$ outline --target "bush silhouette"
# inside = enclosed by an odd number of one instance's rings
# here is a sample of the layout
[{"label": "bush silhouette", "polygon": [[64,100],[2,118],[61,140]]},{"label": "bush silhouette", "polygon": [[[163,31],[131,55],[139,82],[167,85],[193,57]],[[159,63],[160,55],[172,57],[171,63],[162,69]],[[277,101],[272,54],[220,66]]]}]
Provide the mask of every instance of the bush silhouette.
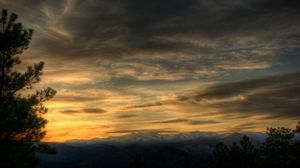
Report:
[{"label": "bush silhouette", "polygon": [[[29,66],[24,73],[19,72],[15,70],[15,66],[21,63],[19,56],[23,51],[27,49],[33,34],[33,30],[23,28],[22,24],[17,22],[18,16],[13,13],[9,15],[6,10],[2,10],[0,21],[0,103],[0,160],[1,164],[0,167],[9,167],[13,168],[24,167],[34,167],[38,161],[35,156],[35,152],[55,152],[51,148],[44,144],[38,143],[45,135],[44,125],[48,122],[41,116],[47,112],[47,108],[42,104],[46,101],[50,99],[55,95],[56,91],[50,88],[33,93],[28,91],[33,89],[33,85],[39,82],[42,71],[44,66],[43,62]],[[26,92],[32,94],[25,94]]]}]

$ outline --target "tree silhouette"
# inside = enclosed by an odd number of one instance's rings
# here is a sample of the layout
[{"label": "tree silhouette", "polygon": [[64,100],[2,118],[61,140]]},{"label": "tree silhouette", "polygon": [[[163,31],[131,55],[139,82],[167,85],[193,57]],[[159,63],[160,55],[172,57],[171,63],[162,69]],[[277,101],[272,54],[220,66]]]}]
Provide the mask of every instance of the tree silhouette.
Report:
[{"label": "tree silhouette", "polygon": [[300,122],[299,120],[298,125],[296,125],[296,130],[295,128],[294,133],[300,133]]},{"label": "tree silhouette", "polygon": [[254,167],[255,164],[257,159],[257,151],[255,150],[253,145],[249,138],[250,137],[244,136],[238,145],[235,141],[232,143],[231,147],[226,146],[225,144],[221,142],[217,144],[215,150],[214,150],[212,155],[209,159],[209,167],[214,168],[236,168],[234,167],[241,168],[250,168]]},{"label": "tree silhouette", "polygon": [[146,168],[146,166],[147,168],[146,163],[142,158],[141,154],[139,154],[137,158],[136,158],[132,161],[130,162],[128,168]]},{"label": "tree silhouette", "polygon": [[2,10],[0,21],[0,103],[0,163],[0,167],[11,167],[15,168],[22,167],[34,167],[38,160],[35,157],[35,152],[54,152],[47,145],[39,143],[46,133],[43,128],[47,122],[41,115],[47,113],[47,108],[42,104],[46,101],[50,99],[55,95],[56,91],[50,88],[32,93],[26,90],[33,90],[33,85],[39,82],[44,65],[43,61],[28,67],[24,73],[16,71],[14,67],[22,62],[21,61],[18,56],[24,52],[22,51],[27,50],[34,30],[28,29],[24,29],[21,23],[17,22],[17,15],[13,13],[9,15],[6,10]]},{"label": "tree silhouette", "polygon": [[229,167],[229,165],[225,165],[230,161],[228,160],[229,156],[229,148],[222,142],[221,142],[217,144],[215,149],[214,150],[212,154],[213,155],[209,157],[209,167],[214,168],[222,168],[220,167],[224,166],[224,168]]},{"label": "tree silhouette", "polygon": [[288,128],[280,127],[278,128],[268,128],[267,134],[268,136],[266,140],[260,149],[261,151],[262,157],[261,159],[262,167],[284,168],[287,168],[292,167],[293,163],[292,158],[292,150],[294,146],[292,139],[294,136],[294,131]]},{"label": "tree silhouette", "polygon": [[283,127],[275,128],[268,128],[266,133],[267,137],[265,141],[259,148],[255,149],[248,137],[244,136],[238,145],[234,142],[232,146],[230,147],[227,146],[222,142],[217,145],[209,159],[209,167],[214,168],[233,168],[237,167],[242,168],[252,168],[250,167],[263,168],[269,167],[276,168],[296,168],[300,167],[300,141],[297,141],[294,139],[295,133],[299,133],[299,129],[300,121],[295,130]]},{"label": "tree silhouette", "polygon": [[[296,167],[300,167],[300,141],[296,142],[295,143],[293,149],[292,147],[292,152],[294,155],[295,168]],[[300,133],[300,122],[299,120],[297,127],[296,125],[296,129],[294,131],[295,134]]]}]

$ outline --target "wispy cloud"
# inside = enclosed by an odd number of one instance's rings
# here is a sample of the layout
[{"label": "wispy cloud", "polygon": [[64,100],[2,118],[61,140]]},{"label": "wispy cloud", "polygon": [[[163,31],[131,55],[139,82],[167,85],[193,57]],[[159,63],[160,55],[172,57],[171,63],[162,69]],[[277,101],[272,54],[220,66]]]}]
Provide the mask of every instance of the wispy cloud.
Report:
[{"label": "wispy cloud", "polygon": [[158,130],[154,129],[136,129],[132,130],[119,130],[108,132],[109,133],[137,133],[146,132],[161,133],[178,133],[178,131],[172,130],[162,130],[156,129]]},{"label": "wispy cloud", "polygon": [[117,115],[116,118],[122,119],[126,118],[124,119],[131,118],[138,117],[138,115],[132,114],[125,114],[121,115]]},{"label": "wispy cloud", "polygon": [[156,121],[152,123],[161,124],[170,124],[181,123],[185,123],[189,125],[201,125],[214,124],[221,123],[221,122],[214,120],[195,120],[187,119],[180,118],[176,119],[172,119],[168,120]]},{"label": "wispy cloud", "polygon": [[107,112],[107,111],[104,110],[99,108],[82,108],[84,109],[75,110],[69,109],[71,110],[65,110],[59,111],[60,113],[67,114],[75,114],[79,113],[92,114],[99,114]]},{"label": "wispy cloud", "polygon": [[300,76],[300,72],[288,73],[290,74],[279,75],[268,77],[228,83],[214,85],[208,88],[202,92],[193,96],[189,97],[185,97],[185,99],[179,98],[179,100],[184,101],[194,101],[201,106],[208,106],[213,107],[218,109],[219,113],[224,114],[236,113],[245,114],[249,116],[260,115],[270,115],[269,117],[287,118],[291,118],[299,116],[298,110],[300,97],[299,96]]},{"label": "wispy cloud", "polygon": [[164,105],[160,102],[157,102],[153,103],[145,104],[135,105],[127,107],[129,109],[142,108],[153,107],[160,106]]},{"label": "wispy cloud", "polygon": [[226,131],[228,131],[237,132],[253,130],[253,129],[257,128],[257,123],[253,122],[244,122],[246,123],[241,123],[233,126],[229,128],[230,129]]},{"label": "wispy cloud", "polygon": [[[18,14],[25,28],[33,28],[35,32],[29,50],[24,53],[21,58],[25,65],[42,60],[46,62],[43,79],[37,88],[50,86],[59,91],[53,101],[46,103],[50,110],[46,117],[52,121],[48,125],[49,134],[53,137],[62,135],[68,138],[81,137],[107,136],[112,132],[135,132],[137,127],[141,130],[157,130],[190,131],[202,129],[206,131],[230,129],[229,125],[236,125],[232,130],[244,129],[253,130],[257,127],[264,127],[263,121],[270,120],[290,119],[286,122],[299,117],[299,87],[300,21],[300,3],[296,0],[246,0],[242,1],[180,0],[111,0],[91,1],[69,0],[33,1],[27,0],[0,0],[0,6]],[[69,124],[79,127],[66,133],[58,129],[66,130]],[[79,128],[97,128],[92,132],[86,131],[82,136]],[[260,126],[248,124],[242,125],[247,117]],[[101,124],[105,124],[109,128],[103,128]],[[54,136],[51,131],[58,132]]]}]

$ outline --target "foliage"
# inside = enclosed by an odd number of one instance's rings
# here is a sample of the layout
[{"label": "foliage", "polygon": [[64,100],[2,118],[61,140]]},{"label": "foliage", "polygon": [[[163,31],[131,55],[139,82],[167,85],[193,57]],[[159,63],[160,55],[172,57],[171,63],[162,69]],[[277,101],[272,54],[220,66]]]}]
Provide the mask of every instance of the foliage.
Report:
[{"label": "foliage", "polygon": [[53,150],[39,143],[46,133],[44,127],[47,121],[41,116],[47,112],[47,108],[42,104],[46,101],[50,99],[55,95],[56,91],[50,88],[32,93],[33,85],[39,83],[44,65],[43,62],[29,66],[25,72],[17,72],[15,67],[21,63],[19,56],[26,48],[27,50],[33,34],[33,30],[23,28],[22,24],[17,22],[18,16],[13,13],[9,15],[7,11],[3,9],[0,21],[0,102],[0,156],[3,167],[33,167],[37,163],[34,152],[39,151],[47,152],[48,151],[53,152]]},{"label": "foliage", "polygon": [[283,127],[275,128],[268,128],[266,133],[267,137],[264,143],[259,147],[256,150],[249,138],[245,135],[238,145],[234,142],[230,148],[223,143],[219,143],[214,150],[212,155],[209,160],[209,167],[214,168],[233,168],[237,167],[242,168],[259,167],[286,168],[295,168],[300,166],[300,143],[294,140],[295,133],[299,133],[299,124],[295,130]]},{"label": "foliage", "polygon": [[244,136],[238,145],[235,141],[232,145],[231,147],[226,146],[225,144],[221,142],[216,145],[216,149],[213,151],[213,155],[209,158],[209,166],[213,168],[217,168],[221,167],[225,168],[238,167],[249,168],[253,167],[253,166],[257,159],[257,151],[255,150],[253,145],[249,138],[250,137]]},{"label": "foliage", "polygon": [[147,166],[146,167],[146,162],[143,160],[141,155],[138,155],[138,158],[137,158],[130,162],[130,163],[128,167],[131,168],[146,168]]},{"label": "foliage", "polygon": [[293,143],[291,141],[294,136],[294,134],[292,130],[288,128],[280,127],[278,128],[268,128],[267,134],[268,136],[265,142],[261,147],[260,149],[263,157],[261,159],[261,163],[264,167],[268,165],[269,166],[281,168],[288,167],[292,167],[292,163],[289,158],[291,158],[292,154]]}]

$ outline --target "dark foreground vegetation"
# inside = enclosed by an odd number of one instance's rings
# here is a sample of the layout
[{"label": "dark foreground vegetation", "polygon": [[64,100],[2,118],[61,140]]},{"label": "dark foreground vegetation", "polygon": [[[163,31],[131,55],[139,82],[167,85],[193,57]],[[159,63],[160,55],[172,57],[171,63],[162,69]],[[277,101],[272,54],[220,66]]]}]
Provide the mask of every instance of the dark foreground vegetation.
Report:
[{"label": "dark foreground vegetation", "polygon": [[[17,22],[18,17],[15,13],[9,14],[6,10],[2,10],[2,13],[0,17],[0,168],[31,168],[37,166],[37,160],[35,156],[35,152],[45,152],[52,153],[55,151],[45,144],[39,144],[40,140],[44,137],[46,132],[43,128],[47,122],[41,115],[47,113],[47,108],[43,106],[44,102],[50,99],[55,95],[55,91],[50,88],[38,91],[32,91],[33,85],[40,81],[44,64],[43,62],[28,67],[25,72],[17,72],[15,66],[21,63],[19,56],[23,51],[27,49],[34,31],[30,29],[24,29],[21,23]],[[27,92],[32,94],[23,94]]]},{"label": "dark foreground vegetation", "polygon": [[236,167],[251,168],[255,167],[260,168],[268,167],[277,168],[296,168],[300,167],[300,142],[294,139],[296,133],[299,133],[300,129],[299,130],[300,121],[299,124],[294,131],[291,129],[282,127],[278,128],[269,128],[267,131],[267,137],[264,143],[260,147],[255,148],[249,137],[245,136],[243,138],[239,143],[233,142],[231,146],[228,146],[221,142],[217,144],[216,148],[213,152],[209,159],[209,167],[214,168],[229,168]]}]

